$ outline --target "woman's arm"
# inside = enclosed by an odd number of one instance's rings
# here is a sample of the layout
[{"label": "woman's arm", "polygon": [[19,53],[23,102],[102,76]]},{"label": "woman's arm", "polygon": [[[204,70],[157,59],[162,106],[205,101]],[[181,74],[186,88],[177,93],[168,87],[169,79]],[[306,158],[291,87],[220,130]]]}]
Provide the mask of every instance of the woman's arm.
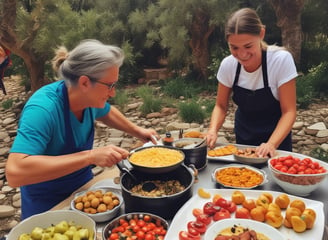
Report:
[{"label": "woman's arm", "polygon": [[61,177],[93,164],[103,167],[108,167],[112,166],[123,159],[127,158],[129,152],[126,150],[114,145],[109,145],[107,146],[70,154],[56,156],[40,155],[29,155],[21,153],[10,153],[6,165],[6,178],[10,186],[15,187],[42,182]]},{"label": "woman's arm", "polygon": [[215,146],[219,129],[220,129],[225,119],[228,108],[229,98],[231,93],[231,89],[220,83],[218,85],[216,103],[212,113],[211,118],[210,124],[207,135],[206,135],[208,147],[212,148]]},{"label": "woman's arm", "polygon": [[280,105],[282,114],[280,120],[279,120],[275,129],[267,142],[263,144],[258,148],[257,153],[261,156],[265,156],[269,153],[272,157],[274,155],[275,151],[279,146],[283,140],[284,140],[291,130],[296,118],[296,81],[297,80],[293,79],[280,86],[278,92],[279,90]]}]

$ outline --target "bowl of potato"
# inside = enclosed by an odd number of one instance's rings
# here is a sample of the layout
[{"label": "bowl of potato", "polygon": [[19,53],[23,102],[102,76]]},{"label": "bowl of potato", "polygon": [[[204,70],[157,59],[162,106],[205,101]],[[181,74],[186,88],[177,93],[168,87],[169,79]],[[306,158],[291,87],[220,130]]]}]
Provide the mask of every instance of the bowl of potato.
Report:
[{"label": "bowl of potato", "polygon": [[29,240],[52,239],[81,239],[96,240],[96,225],[94,221],[90,218],[81,213],[70,210],[57,210],[55,211],[48,211],[43,213],[37,214],[23,220],[10,231],[6,239],[9,240]]},{"label": "bowl of potato", "polygon": [[88,216],[97,222],[103,222],[112,219],[117,216],[120,212],[123,200],[120,189],[107,187],[100,188],[94,188],[76,193],[73,200],[72,200],[70,205],[71,209],[75,211],[80,212]]}]

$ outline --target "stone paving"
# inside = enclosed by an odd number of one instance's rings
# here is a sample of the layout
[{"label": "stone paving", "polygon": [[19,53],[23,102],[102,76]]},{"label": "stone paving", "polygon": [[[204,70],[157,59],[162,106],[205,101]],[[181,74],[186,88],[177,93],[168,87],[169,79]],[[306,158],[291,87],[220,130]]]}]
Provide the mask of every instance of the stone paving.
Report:
[{"label": "stone paving", "polygon": [[[7,90],[7,95],[0,94],[0,176],[0,238],[8,233],[10,229],[19,223],[20,219],[20,193],[19,188],[13,188],[8,185],[5,179],[5,165],[9,150],[16,134],[17,124],[21,110],[27,97],[31,93],[25,93],[23,87],[19,85],[21,79],[15,76],[3,79]],[[312,149],[321,146],[323,149],[328,150],[328,108],[326,102],[322,103],[313,103],[308,110],[298,110],[297,119],[293,127],[293,151],[308,155]],[[171,108],[165,108],[160,112],[150,114],[143,118],[137,108],[142,104],[141,99],[135,98],[131,102],[124,110],[124,114],[132,121],[147,128],[151,127],[156,129],[160,134],[170,130],[174,138],[177,138],[179,129],[205,131],[208,126],[208,120],[203,124],[194,124],[184,123],[178,118],[177,109]],[[129,136],[122,132],[108,127],[98,122],[95,124],[96,128],[94,147],[100,147],[109,144],[113,144],[124,148],[130,150],[141,144],[138,140]],[[219,133],[219,142],[235,142],[233,131],[233,111],[234,107],[231,103],[231,109],[223,126]],[[102,168],[97,167],[93,169],[95,175],[103,171]],[[12,107],[6,110],[3,106],[12,103]],[[214,98],[216,96],[209,96]]]}]

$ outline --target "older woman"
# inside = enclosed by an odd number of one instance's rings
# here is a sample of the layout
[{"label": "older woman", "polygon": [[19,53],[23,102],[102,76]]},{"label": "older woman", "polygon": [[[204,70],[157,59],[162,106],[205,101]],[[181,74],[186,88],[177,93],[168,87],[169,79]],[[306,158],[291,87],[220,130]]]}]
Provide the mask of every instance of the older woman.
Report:
[{"label": "older woman", "polygon": [[6,169],[6,175],[9,185],[16,187],[21,187],[22,203],[22,219],[47,210],[66,198],[73,192],[92,178],[91,164],[104,167],[113,165],[127,157],[129,151],[113,145],[92,149],[94,137],[94,121],[98,120],[109,126],[126,132],[145,141],[150,140],[152,135],[158,136],[155,130],[142,128],[132,123],[115,108],[107,102],[108,98],[115,96],[115,86],[118,80],[119,70],[124,58],[122,50],[117,47],[103,44],[95,40],[87,40],[82,42],[74,49],[69,54],[64,46],[58,49],[53,64],[62,80],[47,85],[35,92],[26,104],[23,110],[16,137],[9,154]]}]

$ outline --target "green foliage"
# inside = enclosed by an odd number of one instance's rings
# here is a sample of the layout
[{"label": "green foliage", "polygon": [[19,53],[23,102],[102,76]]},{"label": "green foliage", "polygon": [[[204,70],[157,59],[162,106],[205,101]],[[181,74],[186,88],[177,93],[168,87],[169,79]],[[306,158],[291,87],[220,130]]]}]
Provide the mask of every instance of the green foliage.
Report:
[{"label": "green foliage", "polygon": [[328,33],[324,34],[320,33],[318,34],[303,43],[302,48],[302,54],[301,63],[300,65],[301,71],[306,73],[312,68],[318,65],[323,61],[327,61],[328,57]]},{"label": "green foliage", "polygon": [[164,82],[163,91],[167,96],[175,98],[179,98],[182,96],[186,98],[192,98],[196,96],[201,92],[201,87],[197,86],[198,85],[194,83],[196,82],[188,81],[187,79],[180,77],[179,77],[172,79],[168,79]]},{"label": "green foliage", "polygon": [[327,162],[328,162],[328,152],[322,148],[320,147],[318,147],[314,149],[310,152],[310,156],[317,159]]},{"label": "green foliage", "polygon": [[296,82],[296,88],[297,102],[300,108],[307,109],[310,104],[314,96],[314,92],[313,87],[310,80],[305,77],[307,76],[302,76],[298,78]]},{"label": "green foliage", "polygon": [[111,98],[110,101],[111,103],[119,106],[121,110],[123,110],[127,104],[129,99],[129,97],[127,91],[123,90],[116,89],[116,93],[115,97]]},{"label": "green foliage", "polygon": [[11,108],[13,104],[13,100],[12,99],[8,99],[4,101],[3,100],[2,104],[1,104],[4,109],[6,109],[6,110]]},{"label": "green foliage", "polygon": [[157,95],[156,94],[153,89],[149,86],[142,86],[137,89],[137,96],[138,96],[143,99],[143,104],[141,105],[140,110],[143,115],[145,115],[152,112],[158,112],[160,111],[162,107],[163,101],[161,98],[155,97],[153,97]]},{"label": "green foliage", "polygon": [[200,102],[200,105],[205,112],[206,113],[206,117],[210,117],[214,108],[214,107],[216,103],[216,99],[215,97],[212,99],[205,99]]},{"label": "green foliage", "polygon": [[328,83],[327,79],[328,69],[328,61],[320,63],[317,67],[310,69],[309,73],[299,78],[298,79],[296,83],[297,91],[297,100],[300,105],[301,108],[307,108],[311,102],[311,101],[314,97],[318,98],[323,97],[327,97],[328,91]]},{"label": "green foliage", "polygon": [[200,104],[195,101],[190,101],[192,102],[184,102],[179,104],[179,114],[183,121],[189,123],[195,122],[198,123],[203,123],[205,118],[206,118],[206,112],[201,108]]}]

